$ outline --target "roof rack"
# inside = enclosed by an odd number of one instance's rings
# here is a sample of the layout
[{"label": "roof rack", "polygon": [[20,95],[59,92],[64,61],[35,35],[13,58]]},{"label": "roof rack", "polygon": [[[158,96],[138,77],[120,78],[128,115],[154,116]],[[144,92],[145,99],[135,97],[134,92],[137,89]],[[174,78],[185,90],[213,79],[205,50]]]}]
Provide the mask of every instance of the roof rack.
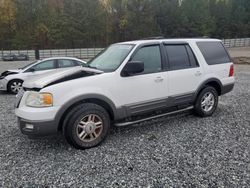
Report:
[{"label": "roof rack", "polygon": [[161,36],[158,36],[154,37],[149,37],[141,39],[142,40],[156,40],[165,39],[165,37]]}]

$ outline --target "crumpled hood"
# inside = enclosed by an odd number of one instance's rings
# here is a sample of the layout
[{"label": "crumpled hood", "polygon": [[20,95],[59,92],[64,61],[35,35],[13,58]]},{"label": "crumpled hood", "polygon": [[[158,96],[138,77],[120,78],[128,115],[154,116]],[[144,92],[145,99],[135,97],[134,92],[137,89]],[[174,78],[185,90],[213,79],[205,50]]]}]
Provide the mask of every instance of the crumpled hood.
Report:
[{"label": "crumpled hood", "polygon": [[14,70],[8,70],[1,73],[0,76],[7,76],[13,74],[18,74],[21,70],[16,69]]},{"label": "crumpled hood", "polygon": [[8,70],[8,72],[17,73],[18,73],[22,70],[20,69],[10,69],[12,70]]},{"label": "crumpled hood", "polygon": [[48,72],[48,73],[41,74],[36,76],[31,77],[33,78],[28,79],[23,83],[23,87],[33,89],[33,88],[40,89],[41,89],[49,85],[50,85],[66,81],[83,77],[92,75],[104,73],[102,71],[95,69],[83,67],[73,67],[75,68],[65,69],[60,69]]}]

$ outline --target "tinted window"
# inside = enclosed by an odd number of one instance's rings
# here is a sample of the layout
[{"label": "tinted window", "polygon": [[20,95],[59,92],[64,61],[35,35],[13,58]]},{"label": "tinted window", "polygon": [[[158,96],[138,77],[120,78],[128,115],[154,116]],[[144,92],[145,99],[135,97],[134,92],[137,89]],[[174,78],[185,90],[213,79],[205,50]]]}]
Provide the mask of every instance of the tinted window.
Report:
[{"label": "tinted window", "polygon": [[191,67],[195,67],[199,66],[199,65],[195,56],[192,50],[191,50],[190,46],[186,45],[186,47],[188,54],[190,62]]},{"label": "tinted window", "polygon": [[59,59],[61,60],[58,60],[58,67],[61,68],[71,67],[75,66],[74,62],[71,60],[64,59],[66,60],[62,59]]},{"label": "tinted window", "polygon": [[226,63],[231,62],[230,58],[227,53],[224,47],[221,42],[197,42],[197,44],[205,59],[208,64],[211,65]]},{"label": "tinted window", "polygon": [[171,70],[175,70],[189,68],[191,67],[189,60],[188,54],[186,49],[185,45],[166,45],[165,48],[167,52],[168,56],[169,63],[170,67]]},{"label": "tinted window", "polygon": [[161,61],[161,57],[160,48],[157,44],[157,46],[150,46],[144,47],[138,50],[136,54],[134,56],[132,60],[133,61],[142,61],[144,64],[144,73],[158,72],[159,71],[162,69]]},{"label": "tinted window", "polygon": [[45,61],[38,64],[30,68],[36,69],[34,70],[36,71],[45,70],[54,69],[54,60],[47,60],[49,61]]}]

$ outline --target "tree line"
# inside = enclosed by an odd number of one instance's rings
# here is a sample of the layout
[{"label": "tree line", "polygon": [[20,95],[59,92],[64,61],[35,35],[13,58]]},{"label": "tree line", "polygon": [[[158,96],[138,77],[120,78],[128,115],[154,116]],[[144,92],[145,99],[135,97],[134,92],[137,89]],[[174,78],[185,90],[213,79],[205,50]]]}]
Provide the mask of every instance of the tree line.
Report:
[{"label": "tree line", "polygon": [[43,49],[50,48],[72,48],[95,47],[103,47],[115,42],[122,41],[139,39],[154,36],[163,36],[167,38],[178,37],[202,37],[225,38],[250,37],[250,0],[0,0],[0,49],[30,49],[39,48]]}]

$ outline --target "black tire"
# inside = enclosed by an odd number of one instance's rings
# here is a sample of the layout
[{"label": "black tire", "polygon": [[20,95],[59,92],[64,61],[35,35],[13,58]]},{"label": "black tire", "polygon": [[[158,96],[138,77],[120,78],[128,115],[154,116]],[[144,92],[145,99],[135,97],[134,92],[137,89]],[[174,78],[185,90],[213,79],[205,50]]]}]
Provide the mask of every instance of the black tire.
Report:
[{"label": "black tire", "polygon": [[[215,88],[208,86],[202,90],[199,94],[195,102],[194,109],[195,113],[200,116],[203,117],[207,117],[212,116],[216,109],[217,109],[218,103],[218,93]],[[205,106],[202,106],[202,103],[205,103],[204,100],[208,94],[211,94],[213,96],[214,100],[214,104],[212,105],[211,106],[212,102],[212,100],[208,102],[207,103],[211,103]]]},{"label": "black tire", "polygon": [[[7,88],[8,92],[13,94],[17,94],[20,88],[22,87],[23,81],[21,80],[15,79],[17,80],[11,80],[8,84]],[[19,85],[20,87],[18,90]]]},{"label": "black tire", "polygon": [[[80,105],[73,108],[68,114],[65,119],[63,130],[63,133],[68,143],[77,149],[86,149],[91,148],[97,146],[103,142],[107,136],[109,132],[110,128],[110,118],[108,112],[102,107],[98,105],[90,103],[84,103]],[[90,132],[94,130],[98,130],[95,125],[90,124],[92,121],[87,121],[85,125],[80,125],[80,122],[86,121],[84,119],[90,116],[95,115],[93,122],[93,124],[96,120],[100,120],[97,122],[102,122],[102,129],[101,127],[98,133],[98,136],[94,135],[94,133],[90,133]],[[80,132],[86,132],[86,134],[82,135],[83,136],[87,134],[87,135],[85,139],[85,140],[81,140],[79,131],[80,130]],[[79,129],[79,126],[86,127],[81,130]],[[97,137],[91,138],[95,140],[90,140],[92,139],[90,138],[94,136],[96,136]],[[89,130],[89,134],[88,135],[87,133]],[[89,139],[89,141],[85,141],[88,139]],[[95,126],[95,128],[92,127]],[[97,134],[96,131],[95,134]]]}]

